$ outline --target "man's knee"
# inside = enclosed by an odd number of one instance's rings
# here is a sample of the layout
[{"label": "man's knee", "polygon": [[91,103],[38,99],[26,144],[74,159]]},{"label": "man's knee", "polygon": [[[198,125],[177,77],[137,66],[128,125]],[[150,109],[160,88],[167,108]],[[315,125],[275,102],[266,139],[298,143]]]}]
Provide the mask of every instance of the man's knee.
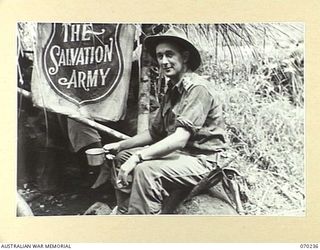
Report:
[{"label": "man's knee", "polygon": [[87,146],[93,143],[101,142],[101,137],[97,130],[81,123],[73,120],[69,118],[68,121],[68,134],[69,140],[72,146],[74,151],[77,152],[82,148]]},{"label": "man's knee", "polygon": [[154,170],[152,166],[152,165],[151,161],[147,162],[143,162],[137,165],[134,169],[134,180],[137,181],[153,180],[156,178],[156,174],[157,174]]}]

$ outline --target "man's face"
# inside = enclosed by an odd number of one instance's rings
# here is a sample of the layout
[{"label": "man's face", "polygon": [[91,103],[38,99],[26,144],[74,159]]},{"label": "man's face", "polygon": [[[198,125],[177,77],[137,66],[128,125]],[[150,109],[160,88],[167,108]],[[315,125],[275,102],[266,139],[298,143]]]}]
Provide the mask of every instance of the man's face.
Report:
[{"label": "man's face", "polygon": [[177,79],[179,80],[182,74],[186,69],[186,65],[185,64],[187,60],[187,58],[186,54],[181,53],[176,45],[166,42],[162,42],[157,45],[156,50],[156,54],[157,60],[165,75],[171,79]]}]

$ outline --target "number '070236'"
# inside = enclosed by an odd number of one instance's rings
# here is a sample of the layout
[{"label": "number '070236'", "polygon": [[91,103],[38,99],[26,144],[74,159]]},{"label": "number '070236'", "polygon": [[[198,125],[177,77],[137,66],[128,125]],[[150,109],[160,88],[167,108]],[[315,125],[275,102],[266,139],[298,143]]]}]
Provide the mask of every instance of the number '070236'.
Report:
[{"label": "number '070236'", "polygon": [[303,249],[318,249],[319,248],[319,244],[318,243],[314,244],[302,243],[301,245],[300,243],[300,248]]}]

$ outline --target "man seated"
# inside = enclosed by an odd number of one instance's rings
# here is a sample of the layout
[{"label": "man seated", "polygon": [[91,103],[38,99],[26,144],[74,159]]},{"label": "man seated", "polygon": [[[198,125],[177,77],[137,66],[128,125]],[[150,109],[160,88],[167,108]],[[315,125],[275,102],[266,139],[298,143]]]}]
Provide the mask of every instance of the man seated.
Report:
[{"label": "man seated", "polygon": [[113,170],[113,184],[116,190],[117,204],[117,214],[161,214],[162,205],[165,198],[169,196],[170,191],[177,189],[194,187],[211,169],[212,164],[217,158],[217,153],[225,149],[224,125],[222,115],[222,108],[209,83],[193,72],[201,65],[201,58],[199,52],[193,44],[188,40],[183,31],[177,28],[172,28],[162,35],[150,36],[145,39],[145,45],[147,50],[153,58],[157,60],[161,70],[168,79],[168,88],[156,116],[148,130],[129,139],[119,142],[108,144],[103,147],[107,150],[117,152],[115,168]]},{"label": "man seated", "polygon": [[[94,148],[101,148],[102,146],[101,137],[97,130],[86,125],[69,118],[67,118],[67,127],[69,140],[72,147],[77,156],[78,162],[80,165],[80,169],[85,177],[87,173],[88,164],[87,166],[87,160],[85,152],[87,149]],[[108,166],[105,162],[100,168],[100,172],[95,182],[91,187],[93,189],[97,188],[104,184],[108,180],[109,176]]]}]

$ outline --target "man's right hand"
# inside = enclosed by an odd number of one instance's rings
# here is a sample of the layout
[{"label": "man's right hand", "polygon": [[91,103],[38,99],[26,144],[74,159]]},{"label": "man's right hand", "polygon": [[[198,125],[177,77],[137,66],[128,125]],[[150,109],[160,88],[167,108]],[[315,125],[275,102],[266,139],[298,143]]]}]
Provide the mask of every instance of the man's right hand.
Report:
[{"label": "man's right hand", "polygon": [[104,150],[110,152],[112,154],[117,154],[120,150],[120,142],[117,142],[113,143],[107,144],[103,146]]}]

